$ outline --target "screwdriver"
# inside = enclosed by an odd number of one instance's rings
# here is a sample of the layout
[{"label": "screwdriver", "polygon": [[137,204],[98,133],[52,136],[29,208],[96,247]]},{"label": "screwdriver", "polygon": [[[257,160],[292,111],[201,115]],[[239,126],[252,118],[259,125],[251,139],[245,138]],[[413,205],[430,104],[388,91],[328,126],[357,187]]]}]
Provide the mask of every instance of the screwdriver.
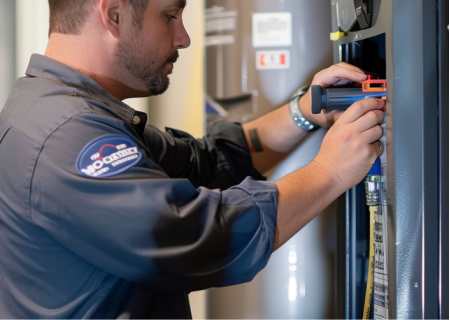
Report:
[{"label": "screwdriver", "polygon": [[324,109],[328,111],[335,110],[345,110],[357,101],[369,98],[373,98],[386,99],[386,80],[372,79],[370,75],[366,81],[362,82],[361,87],[345,88],[323,88],[318,85],[311,85],[312,109],[312,114],[319,114]]}]

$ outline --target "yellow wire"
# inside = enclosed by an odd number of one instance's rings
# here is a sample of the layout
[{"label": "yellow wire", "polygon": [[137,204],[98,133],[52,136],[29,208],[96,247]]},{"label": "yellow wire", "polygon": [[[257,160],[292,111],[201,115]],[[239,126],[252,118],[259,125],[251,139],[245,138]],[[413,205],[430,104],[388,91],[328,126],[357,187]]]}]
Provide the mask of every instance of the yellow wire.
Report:
[{"label": "yellow wire", "polygon": [[363,319],[369,319],[370,315],[370,307],[372,294],[373,290],[374,270],[374,232],[375,214],[378,210],[378,206],[369,206],[370,214],[370,226],[369,237],[370,241],[369,246],[369,268],[367,281],[365,301],[363,315]]}]

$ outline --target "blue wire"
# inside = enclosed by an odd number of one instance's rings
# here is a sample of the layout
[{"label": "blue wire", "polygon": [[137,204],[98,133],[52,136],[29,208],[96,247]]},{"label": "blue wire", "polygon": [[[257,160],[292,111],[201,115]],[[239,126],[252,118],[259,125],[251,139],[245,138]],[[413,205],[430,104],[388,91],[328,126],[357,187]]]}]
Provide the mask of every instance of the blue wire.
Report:
[{"label": "blue wire", "polygon": [[376,175],[380,176],[381,174],[381,162],[380,158],[377,158],[377,159],[370,171],[369,170],[368,176]]}]

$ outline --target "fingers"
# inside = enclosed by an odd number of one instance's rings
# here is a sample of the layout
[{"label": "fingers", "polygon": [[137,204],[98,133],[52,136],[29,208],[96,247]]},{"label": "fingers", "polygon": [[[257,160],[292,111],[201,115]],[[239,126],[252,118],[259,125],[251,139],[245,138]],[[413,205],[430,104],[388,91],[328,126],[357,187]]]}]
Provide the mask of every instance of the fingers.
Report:
[{"label": "fingers", "polygon": [[341,66],[346,68],[351,69],[357,72],[365,74],[364,71],[363,71],[359,68],[355,66],[345,62],[340,62],[342,63],[338,63],[337,66]]},{"label": "fingers", "polygon": [[324,87],[335,85],[340,85],[345,84],[351,82],[361,82],[367,79],[367,75],[360,69],[356,67],[346,63],[339,63],[317,73],[313,80],[312,85],[320,85]]},{"label": "fingers", "polygon": [[363,132],[375,126],[380,125],[383,123],[384,117],[384,113],[380,110],[371,110],[366,113],[358,119],[357,120],[353,122],[355,130],[358,132]]},{"label": "fingers", "polygon": [[354,122],[370,111],[375,110],[373,111],[380,110],[376,114],[379,120],[377,123],[382,123],[383,119],[384,118],[380,118],[385,114],[381,111],[385,106],[387,101],[378,99],[371,98],[369,99],[361,100],[355,103],[347,109],[341,117],[341,121],[348,123]]},{"label": "fingers", "polygon": [[372,127],[361,133],[360,134],[362,138],[362,140],[369,144],[379,143],[378,142],[383,136],[384,132],[383,128],[379,125],[376,125]]},{"label": "fingers", "polygon": [[[384,136],[384,131],[381,125],[384,119],[384,112],[379,109],[370,109],[368,111],[351,123],[351,125],[353,128],[354,132],[359,132],[358,134],[364,143],[370,144],[372,149],[374,149],[375,153],[377,157],[381,155],[383,151],[383,146],[379,140]],[[371,99],[374,101],[368,101],[360,103],[361,107],[354,108],[358,111],[363,112],[369,108],[374,107],[381,108],[380,103],[377,99]],[[381,103],[382,106],[385,103]]]}]

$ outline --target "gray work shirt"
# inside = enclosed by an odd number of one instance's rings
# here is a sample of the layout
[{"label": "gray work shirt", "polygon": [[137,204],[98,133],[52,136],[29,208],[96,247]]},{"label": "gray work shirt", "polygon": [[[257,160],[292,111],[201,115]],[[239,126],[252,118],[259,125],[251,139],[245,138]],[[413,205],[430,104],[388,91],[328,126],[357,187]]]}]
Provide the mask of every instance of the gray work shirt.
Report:
[{"label": "gray work shirt", "polygon": [[146,124],[146,115],[133,109],[115,98],[90,78],[66,65],[40,55],[33,55],[25,77],[17,81],[0,116],[0,318],[182,318],[190,316],[186,292],[217,286],[225,286],[250,281],[266,264],[273,250],[276,218],[277,192],[274,183],[256,180],[262,178],[252,166],[247,144],[241,126],[235,123],[219,122],[209,125],[207,135],[202,139],[195,139],[183,132],[171,129],[162,132]]}]

